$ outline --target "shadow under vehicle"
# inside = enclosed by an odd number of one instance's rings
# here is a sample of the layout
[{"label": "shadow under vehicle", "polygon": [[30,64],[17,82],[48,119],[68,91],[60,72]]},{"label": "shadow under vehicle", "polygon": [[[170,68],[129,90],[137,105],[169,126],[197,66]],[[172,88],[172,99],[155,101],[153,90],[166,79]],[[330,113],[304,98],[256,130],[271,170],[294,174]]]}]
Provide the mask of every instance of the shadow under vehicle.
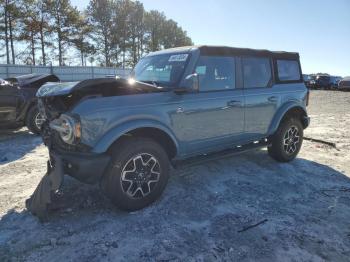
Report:
[{"label": "shadow under vehicle", "polygon": [[37,105],[37,100],[35,96],[38,89],[44,84],[48,82],[58,82],[60,81],[58,77],[54,75],[44,74],[31,74],[10,78],[0,81],[0,129],[15,129],[26,125],[30,131],[36,134],[39,134],[41,125],[43,121],[43,119],[38,110]]}]

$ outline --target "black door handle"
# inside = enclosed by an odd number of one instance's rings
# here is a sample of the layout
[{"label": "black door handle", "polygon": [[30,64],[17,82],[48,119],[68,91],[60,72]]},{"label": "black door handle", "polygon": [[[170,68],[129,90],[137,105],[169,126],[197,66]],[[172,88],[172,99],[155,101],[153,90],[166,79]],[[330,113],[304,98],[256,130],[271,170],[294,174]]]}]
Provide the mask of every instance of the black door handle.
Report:
[{"label": "black door handle", "polygon": [[268,101],[271,102],[277,102],[278,98],[276,96],[272,96],[268,98]]}]

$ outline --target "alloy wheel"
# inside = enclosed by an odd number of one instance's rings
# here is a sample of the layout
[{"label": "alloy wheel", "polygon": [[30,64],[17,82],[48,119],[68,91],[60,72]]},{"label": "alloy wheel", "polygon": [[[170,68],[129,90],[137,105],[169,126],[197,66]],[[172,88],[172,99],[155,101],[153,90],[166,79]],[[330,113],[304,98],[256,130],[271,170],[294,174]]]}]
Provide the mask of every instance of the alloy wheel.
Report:
[{"label": "alloy wheel", "polygon": [[143,198],[150,194],[154,189],[160,178],[160,165],[158,161],[153,155],[146,153],[142,153],[135,156],[128,160],[124,167],[122,171],[121,180],[121,184],[123,192],[133,199],[138,199]]},{"label": "alloy wheel", "polygon": [[43,123],[44,123],[45,119],[40,113],[37,113],[34,120],[35,124],[38,129],[39,130],[40,130]]},{"label": "alloy wheel", "polygon": [[293,154],[297,149],[300,142],[300,136],[298,128],[295,126],[291,126],[287,131],[284,136],[283,143],[284,151],[289,155]]}]

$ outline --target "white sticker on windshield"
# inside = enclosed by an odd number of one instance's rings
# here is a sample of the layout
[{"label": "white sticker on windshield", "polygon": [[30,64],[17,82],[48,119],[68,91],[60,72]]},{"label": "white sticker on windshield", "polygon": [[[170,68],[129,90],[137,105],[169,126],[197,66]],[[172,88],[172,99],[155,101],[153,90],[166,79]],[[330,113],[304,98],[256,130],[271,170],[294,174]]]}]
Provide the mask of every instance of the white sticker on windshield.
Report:
[{"label": "white sticker on windshield", "polygon": [[187,60],[188,56],[188,54],[180,54],[176,55],[171,55],[168,61],[171,62],[182,62]]}]

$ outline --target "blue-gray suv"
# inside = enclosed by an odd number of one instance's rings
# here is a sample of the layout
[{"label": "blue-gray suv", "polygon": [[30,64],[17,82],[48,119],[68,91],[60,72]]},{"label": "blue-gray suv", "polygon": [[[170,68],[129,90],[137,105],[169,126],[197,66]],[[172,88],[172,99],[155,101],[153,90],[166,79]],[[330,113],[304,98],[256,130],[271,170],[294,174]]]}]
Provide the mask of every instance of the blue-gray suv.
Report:
[{"label": "blue-gray suv", "polygon": [[298,53],[211,46],[191,46],[154,52],[141,59],[134,69],[129,79],[112,78],[87,80],[73,83],[47,83],[37,93],[40,111],[46,120],[42,127],[43,140],[49,149],[48,173],[45,177],[50,183],[43,181],[39,187],[29,203],[35,213],[40,213],[40,207],[33,208],[35,202],[41,203],[41,207],[51,201],[39,196],[57,190],[65,173],[87,183],[100,183],[102,189],[115,204],[122,209],[130,211],[140,209],[150,204],[160,196],[167,183],[171,164],[205,155],[216,154],[250,146],[267,146],[269,155],[277,161],[284,162],[293,160],[300,150],[303,139],[303,130],[310,124],[306,109],[309,94],[304,84]]}]

